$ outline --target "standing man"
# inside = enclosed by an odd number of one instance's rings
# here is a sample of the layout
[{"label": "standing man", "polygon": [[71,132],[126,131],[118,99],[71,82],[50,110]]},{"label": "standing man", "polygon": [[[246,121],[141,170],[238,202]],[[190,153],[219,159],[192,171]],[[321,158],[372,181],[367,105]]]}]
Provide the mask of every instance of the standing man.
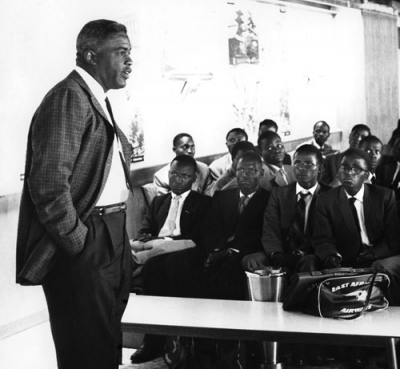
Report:
[{"label": "standing man", "polygon": [[130,146],[126,138],[115,122],[106,92],[111,89],[124,88],[132,68],[131,45],[124,25],[108,20],[96,20],[86,24],[78,34],[76,68],[47,94],[33,117],[29,131],[24,183],[20,211],[17,245],[17,283],[24,285],[42,285],[46,297],[59,369],[107,369],[118,368],[120,341],[120,321],[128,299],[131,273],[131,254],[125,224],[126,200],[128,196]]}]

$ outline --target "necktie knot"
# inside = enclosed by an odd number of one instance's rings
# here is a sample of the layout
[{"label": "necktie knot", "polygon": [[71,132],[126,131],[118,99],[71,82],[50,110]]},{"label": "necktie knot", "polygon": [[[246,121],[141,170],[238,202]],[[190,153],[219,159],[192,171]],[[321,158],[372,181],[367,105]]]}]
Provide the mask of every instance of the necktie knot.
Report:
[{"label": "necktie knot", "polygon": [[311,195],[310,192],[306,191],[308,192],[300,192],[299,195],[300,193],[300,198],[304,200],[305,200]]}]

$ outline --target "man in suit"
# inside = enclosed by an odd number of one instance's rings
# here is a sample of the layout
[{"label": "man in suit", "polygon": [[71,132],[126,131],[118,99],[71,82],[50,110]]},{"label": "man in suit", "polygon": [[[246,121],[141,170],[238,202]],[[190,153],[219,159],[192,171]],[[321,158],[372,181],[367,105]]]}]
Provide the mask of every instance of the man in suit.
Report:
[{"label": "man in suit", "polygon": [[330,135],[330,127],[327,122],[323,121],[318,121],[313,128],[313,138],[309,141],[304,142],[300,144],[297,148],[303,145],[308,144],[312,145],[316,147],[320,150],[324,159],[328,154],[333,154],[333,150],[331,145],[327,143],[327,141]]},{"label": "man in suit", "polygon": [[[324,160],[323,167],[321,174],[320,181],[326,184],[330,184],[335,179],[338,172],[339,167],[343,157],[343,153],[338,153],[336,154],[327,156]],[[349,136],[349,148],[358,148],[361,140],[365,137],[371,134],[370,128],[363,124],[358,124],[353,127]]]},{"label": "man in suit", "polygon": [[285,186],[273,188],[264,216],[263,235],[262,240],[264,251],[249,255],[244,258],[242,264],[246,271],[267,266],[276,268],[285,267],[292,273],[302,271],[309,271],[318,270],[318,265],[311,243],[311,238],[315,221],[315,206],[317,195],[330,189],[329,186],[317,182],[318,177],[323,160],[321,152],[314,145],[302,145],[296,151],[293,158],[293,165],[297,181]]},{"label": "man in suit", "polygon": [[390,304],[400,306],[400,229],[399,220],[397,215],[395,195],[393,191],[385,188],[364,183],[370,170],[370,158],[366,152],[356,149],[348,149],[344,154],[339,170],[339,175],[342,186],[338,187],[320,195],[317,200],[316,211],[316,220],[312,242],[316,254],[323,264],[323,268],[346,267],[372,267],[376,269],[385,269],[389,276],[391,281],[388,291],[388,299]]},{"label": "man in suit", "polygon": [[[278,131],[278,126],[276,122],[270,119],[265,119],[259,123],[258,137],[260,137],[262,133],[269,131],[271,131],[277,133]],[[291,165],[292,161],[291,160],[291,156],[287,153],[285,153],[283,161],[283,164],[287,165]],[[258,145],[257,148],[261,155],[261,151]]]},{"label": "man in suit", "polygon": [[[359,145],[359,149],[366,152],[370,158],[371,165],[370,170],[368,174],[368,178],[366,178],[365,183],[376,184],[376,171],[381,161],[382,157],[382,153],[383,145],[379,138],[372,135],[370,135],[365,137],[361,140]],[[341,185],[340,179],[336,176],[336,178],[331,182],[330,187],[337,187]]]},{"label": "man in suit", "polygon": [[125,225],[126,200],[128,196],[127,185],[130,181],[128,167],[131,149],[125,136],[114,120],[110,104],[106,96],[107,90],[124,88],[133,64],[130,55],[131,47],[125,26],[110,20],[98,20],[87,23],[78,34],[76,68],[69,76],[54,87],[44,98],[33,118],[29,132],[24,184],[21,202],[17,243],[17,282],[23,285],[42,285],[46,297],[59,368],[65,369],[118,368],[121,341],[120,321],[128,299],[131,270],[131,257]]},{"label": "man in suit", "polygon": [[228,153],[217,159],[212,162],[209,166],[210,172],[213,179],[215,181],[218,179],[232,167],[232,150],[236,143],[244,141],[248,141],[248,136],[244,129],[238,128],[233,128],[227,133],[226,138],[226,145],[228,149]]},{"label": "man in suit", "polygon": [[[212,184],[212,178],[208,166],[202,162],[196,161],[197,165],[196,180],[192,185],[192,189],[200,193],[208,194]],[[172,149],[175,155],[187,155],[194,157],[196,152],[194,140],[193,140],[192,136],[186,133],[180,133],[173,138],[173,147]],[[157,188],[157,194],[159,195],[168,193],[170,190],[168,180],[168,173],[170,169],[170,165],[166,165],[154,174],[154,183]]]},{"label": "man in suit", "polygon": [[[192,185],[196,180],[196,172],[197,168],[195,159],[188,155],[179,155],[172,160],[169,172],[169,186],[172,190],[167,194],[156,196],[151,203],[142,224],[137,240],[131,242],[131,246],[134,251],[135,260],[139,265],[144,264],[142,273],[143,279],[143,294],[150,295],[180,297],[198,297],[202,286],[200,281],[205,254],[201,241],[202,235],[202,227],[211,198],[192,190]],[[161,354],[166,337],[146,334],[142,345],[131,357],[132,363],[137,364],[152,360]],[[140,256],[149,252],[152,258]]]},{"label": "man in suit", "polygon": [[[247,296],[246,276],[241,266],[242,259],[247,255],[262,250],[261,238],[262,233],[263,216],[270,194],[259,186],[263,174],[261,158],[258,153],[248,152],[241,156],[237,164],[236,173],[238,188],[215,192],[205,226],[204,244],[209,254],[205,264],[205,297],[218,299],[245,300]],[[230,368],[243,367],[245,358],[242,344],[231,340],[221,340],[218,345],[220,361],[220,368]],[[241,366],[237,366],[238,359]]]}]

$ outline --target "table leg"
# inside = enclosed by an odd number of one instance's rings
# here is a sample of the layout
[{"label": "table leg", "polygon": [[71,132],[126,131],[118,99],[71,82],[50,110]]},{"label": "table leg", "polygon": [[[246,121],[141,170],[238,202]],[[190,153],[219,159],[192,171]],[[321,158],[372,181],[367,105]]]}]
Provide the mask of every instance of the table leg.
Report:
[{"label": "table leg", "polygon": [[388,360],[389,368],[392,369],[398,369],[396,354],[396,339],[394,338],[388,338],[386,342],[387,353],[388,355]]}]

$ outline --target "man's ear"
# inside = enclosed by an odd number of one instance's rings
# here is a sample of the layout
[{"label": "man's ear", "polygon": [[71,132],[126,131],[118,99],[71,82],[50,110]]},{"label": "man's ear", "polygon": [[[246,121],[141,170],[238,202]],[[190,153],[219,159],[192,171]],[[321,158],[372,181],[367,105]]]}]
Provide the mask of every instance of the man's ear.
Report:
[{"label": "man's ear", "polygon": [[97,64],[96,63],[96,54],[95,52],[91,50],[88,50],[84,52],[84,58],[86,62],[87,63],[93,65]]},{"label": "man's ear", "polygon": [[176,148],[174,147],[172,148],[173,152],[176,152]]},{"label": "man's ear", "polygon": [[192,178],[192,183],[196,183],[195,182],[197,179],[197,173],[195,172]]},{"label": "man's ear", "polygon": [[369,177],[369,173],[371,172],[367,171],[365,172],[364,173],[364,178],[365,176],[364,182],[366,179],[367,181]]}]

